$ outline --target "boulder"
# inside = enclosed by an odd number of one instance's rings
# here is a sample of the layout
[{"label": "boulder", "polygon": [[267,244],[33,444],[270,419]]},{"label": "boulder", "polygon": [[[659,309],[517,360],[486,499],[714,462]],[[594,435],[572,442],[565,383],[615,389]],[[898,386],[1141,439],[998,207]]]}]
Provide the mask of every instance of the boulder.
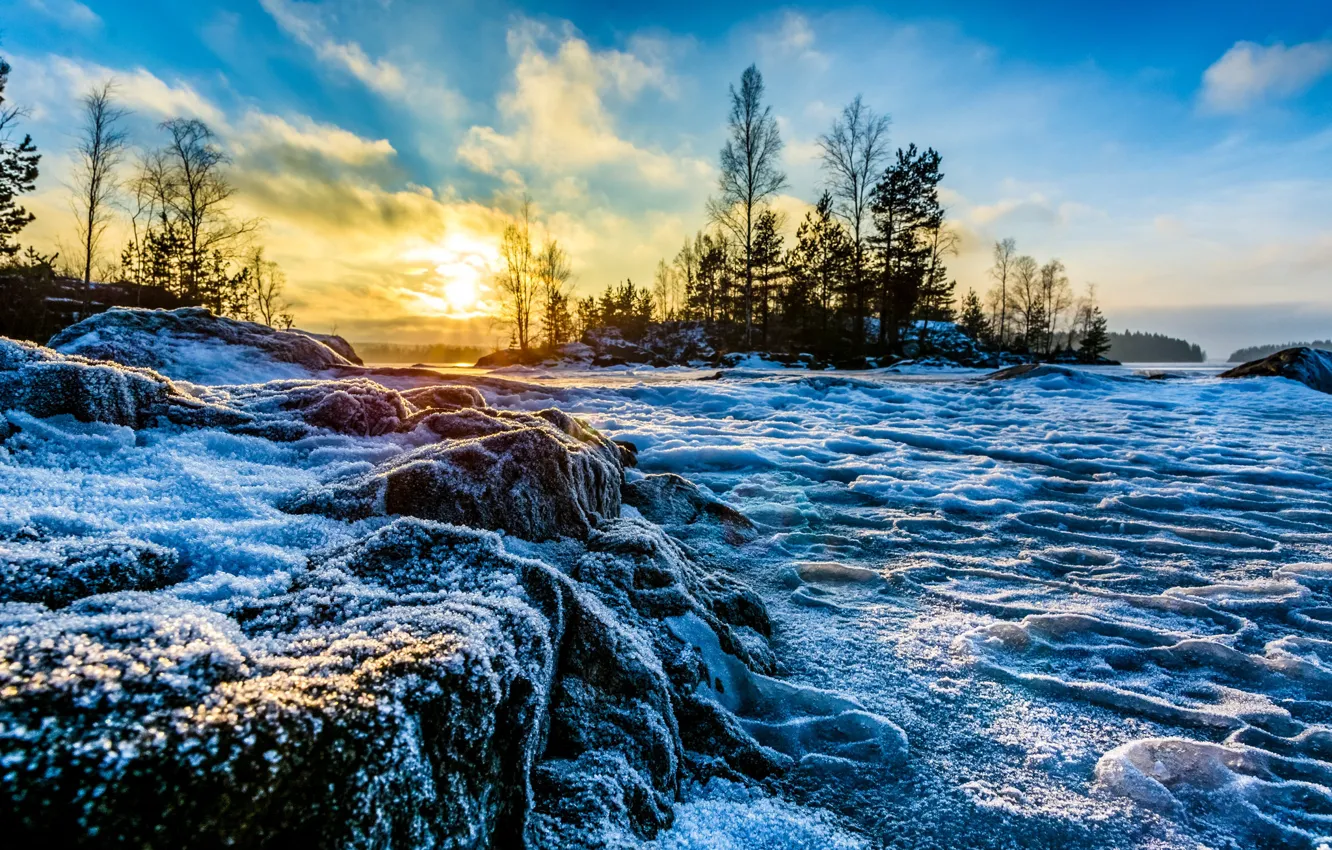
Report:
[{"label": "boulder", "polygon": [[1332,394],[1332,352],[1306,347],[1297,347],[1283,350],[1263,358],[1243,364],[1221,373],[1220,378],[1280,377],[1300,382],[1314,390]]},{"label": "boulder", "polygon": [[344,519],[360,519],[375,515],[398,514],[503,531],[536,541],[562,536],[585,538],[598,523],[619,515],[623,474],[618,446],[591,429],[555,409],[533,414],[464,409],[430,415],[418,423],[444,439],[398,455],[366,473],[326,484],[302,495],[287,507],[294,512],[317,513]]},{"label": "boulder", "polygon": [[595,535],[573,578],[540,561],[509,555],[494,533],[402,518],[324,557],[270,593],[207,604],[160,592],[88,596],[59,611],[16,603],[0,608],[0,749],[6,767],[0,814],[10,839],[23,846],[40,840],[60,846],[188,846],[205,834],[209,844],[255,846],[607,847],[652,837],[671,822],[680,784],[697,767],[763,776],[790,763],[761,746],[720,708],[695,696],[708,671],[698,651],[673,636],[666,618],[687,615],[713,633],[712,644],[735,648],[734,664],[766,664],[744,650],[734,630],[767,629],[762,603],[735,584],[713,585],[678,547],[645,523],[623,522]]},{"label": "boulder", "polygon": [[635,481],[626,483],[623,489],[624,502],[634,507],[649,521],[669,527],[703,524],[721,528],[727,542],[734,544],[747,542],[755,538],[757,533],[754,524],[747,517],[709,492],[676,474],[666,473],[647,475]]},{"label": "boulder", "polygon": [[155,370],[173,378],[201,383],[247,383],[279,377],[304,377],[339,368],[357,368],[359,361],[344,340],[220,317],[199,306],[170,310],[114,308],[92,316],[57,333],[47,344],[62,353]]}]

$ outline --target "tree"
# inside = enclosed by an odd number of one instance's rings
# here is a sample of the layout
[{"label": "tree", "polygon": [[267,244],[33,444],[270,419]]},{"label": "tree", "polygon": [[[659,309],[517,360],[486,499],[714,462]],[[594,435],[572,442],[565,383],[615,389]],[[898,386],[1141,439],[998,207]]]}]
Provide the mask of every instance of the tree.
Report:
[{"label": "tree", "polygon": [[567,285],[572,276],[571,268],[567,252],[554,239],[545,244],[535,260],[535,274],[538,284],[542,310],[541,319],[547,346],[551,348],[567,341],[572,334],[572,320],[569,313]]},{"label": "tree", "polygon": [[756,65],[751,65],[743,72],[739,91],[733,85],[730,90],[731,107],[728,119],[728,138],[721,151],[718,194],[708,200],[709,219],[731,232],[741,250],[744,263],[744,341],[747,348],[752,344],[754,275],[754,239],[759,216],[774,195],[786,185],[786,177],[779,164],[782,143],[771,107],[763,103],[764,83]]},{"label": "tree", "polygon": [[816,341],[819,348],[827,348],[832,341],[828,337],[829,325],[837,292],[850,289],[854,298],[854,284],[849,283],[854,250],[844,229],[834,217],[832,194],[825,191],[814,210],[807,212],[797,231],[796,242],[787,260],[790,282],[783,311],[789,322],[806,333],[800,335],[807,341]]},{"label": "tree", "polygon": [[1090,311],[1087,325],[1080,342],[1079,351],[1080,358],[1088,362],[1094,362],[1110,349],[1110,341],[1107,329],[1107,323],[1098,306],[1093,305]]},{"label": "tree", "polygon": [[202,304],[225,316],[246,308],[248,291],[244,267],[233,273],[234,262],[242,260],[250,236],[258,229],[259,221],[233,219],[229,204],[235,190],[227,174],[228,158],[215,142],[211,131],[201,120],[176,118],[158,125],[169,136],[165,145],[147,152],[141,157],[139,173],[131,183],[133,241],[122,254],[123,272],[142,284],[162,286],[188,303]]},{"label": "tree", "polygon": [[1027,254],[1014,259],[1011,268],[1010,291],[1011,305],[1015,320],[1021,322],[1022,331],[1018,341],[1031,350],[1033,341],[1040,339],[1040,331],[1043,324],[1043,304],[1039,287],[1039,265],[1035,259]]},{"label": "tree", "polygon": [[895,163],[889,167],[876,187],[871,209],[877,232],[874,240],[879,256],[879,323],[878,344],[882,353],[897,353],[901,348],[901,327],[913,315],[929,265],[930,248],[924,236],[937,220],[942,228],[942,210],[938,196],[938,187],[943,175],[940,171],[941,156],[931,148],[920,153],[912,143],[907,149],[898,149]]},{"label": "tree", "polygon": [[1047,354],[1053,351],[1055,338],[1063,315],[1073,303],[1073,295],[1063,263],[1057,259],[1052,259],[1040,268],[1039,279],[1040,305],[1044,324],[1041,329],[1040,346],[1042,351]]},{"label": "tree", "polygon": [[530,234],[530,199],[525,198],[517,219],[506,226],[501,239],[501,255],[505,268],[499,275],[498,284],[505,316],[519,348],[524,352],[528,351],[530,340],[530,324],[532,312],[540,293],[540,288]]},{"label": "tree", "polygon": [[224,171],[230,160],[216,143],[212,131],[201,120],[174,118],[160,124],[170,137],[161,152],[162,169],[158,173],[162,184],[159,198],[164,210],[177,224],[185,252],[183,285],[188,297],[217,305],[228,296],[216,274],[216,268],[230,258],[240,238],[253,232],[258,222],[236,221],[230,217],[230,200],[236,190]]},{"label": "tree", "polygon": [[247,307],[252,316],[270,327],[290,328],[295,321],[290,312],[290,306],[283,297],[286,279],[277,262],[265,260],[262,248],[256,247],[251,253],[246,265],[250,294]]},{"label": "tree", "polygon": [[947,226],[945,219],[945,209],[935,202],[922,227],[924,231],[924,247],[926,251],[926,265],[921,282],[916,312],[921,324],[918,337],[921,347],[928,345],[929,322],[934,321],[951,321],[953,317],[952,304],[957,281],[949,279],[945,265],[945,257],[957,254],[959,238],[955,230]]},{"label": "tree", "polygon": [[994,242],[993,251],[994,262],[990,270],[990,275],[997,287],[995,300],[998,344],[1001,351],[1007,343],[1009,303],[1010,296],[1009,287],[1016,257],[1016,240],[1009,238]]},{"label": "tree", "polygon": [[765,209],[760,215],[755,231],[752,266],[757,287],[762,348],[767,349],[770,343],[770,323],[772,303],[775,292],[780,289],[779,281],[785,271],[783,262],[784,240],[781,231],[782,217],[772,209]]},{"label": "tree", "polygon": [[866,233],[876,180],[888,156],[890,119],[864,106],[858,94],[834,122],[830,131],[818,140],[836,214],[847,224],[851,238],[850,278],[847,284],[853,317],[854,344],[857,352],[865,339],[864,325],[868,310],[865,264]]},{"label": "tree", "polygon": [[974,290],[969,290],[963,300],[957,322],[958,327],[964,332],[978,342],[984,343],[989,335],[989,323],[979,298]]},{"label": "tree", "polygon": [[4,94],[11,66],[0,57],[0,259],[11,259],[17,252],[19,247],[15,239],[20,231],[35,217],[17,202],[20,195],[33,191],[38,174],[40,156],[28,133],[17,144],[12,135],[26,111],[18,107],[7,106]]},{"label": "tree", "polygon": [[113,98],[115,86],[109,79],[88,92],[82,99],[83,121],[75,148],[73,204],[78,225],[78,233],[83,254],[83,278],[85,285],[90,283],[102,237],[112,217],[112,205],[119,187],[116,173],[123,160],[128,141],[127,134],[121,125],[128,112],[116,106]]}]

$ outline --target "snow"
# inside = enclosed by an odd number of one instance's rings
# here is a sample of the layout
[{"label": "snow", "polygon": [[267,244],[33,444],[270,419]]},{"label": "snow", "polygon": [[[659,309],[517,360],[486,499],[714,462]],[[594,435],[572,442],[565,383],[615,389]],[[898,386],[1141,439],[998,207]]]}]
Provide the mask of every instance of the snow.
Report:
[{"label": "snow", "polygon": [[[421,694],[454,694],[463,711],[496,718],[495,701],[519,680],[522,710],[544,715],[559,757],[539,758],[535,739],[478,732],[476,743],[510,774],[533,776],[529,804],[538,847],[765,848],[899,846],[1316,847],[1332,838],[1332,397],[1288,379],[1222,380],[1202,369],[1158,379],[1127,368],[1038,367],[1006,381],[959,369],[816,373],[754,365],[730,371],[531,369],[522,381],[360,373],[335,383],[302,375],[261,386],[193,386],[108,367],[94,383],[121,402],[56,412],[21,392],[6,396],[0,448],[0,646],[12,662],[2,674],[37,717],[49,698],[114,709],[109,729],[131,728],[131,706],[154,706],[202,745],[207,770],[220,769],[211,739],[181,705],[243,715],[258,705],[295,744],[270,759],[285,783],[307,752],[295,705],[308,698],[315,721],[339,729],[348,717],[375,730],[367,772],[336,780],[367,783],[354,820],[367,842],[409,833],[424,845],[432,825],[390,812],[463,811],[476,837],[498,828],[500,806],[463,773],[422,774],[454,756],[428,749],[440,728]],[[505,528],[504,488],[480,495],[478,518],[504,534],[393,516],[405,510],[292,513],[299,500],[518,431],[562,447],[560,488],[598,503],[576,532]],[[151,738],[88,733],[107,777],[124,776]],[[36,771],[66,739],[12,724],[0,730]],[[555,407],[638,449],[620,500],[595,476],[623,472],[609,444]],[[49,690],[21,670],[48,670],[49,646],[67,647],[71,660]],[[438,491],[463,490],[471,463],[448,461]],[[237,743],[246,771],[271,758]],[[417,678],[375,679],[398,663]],[[582,472],[571,459],[586,450],[600,460]],[[384,707],[361,715],[358,692]],[[97,793],[121,794],[128,785],[108,780]]]},{"label": "snow", "polygon": [[[875,789],[827,774],[808,787],[839,787],[856,800],[858,829],[905,846],[962,846],[1000,835],[1013,845],[1190,847],[1269,842],[1273,846],[1316,847],[1332,830],[1322,813],[1332,780],[1326,720],[1332,707],[1332,463],[1328,463],[1332,398],[1291,380],[1218,381],[1214,370],[1186,370],[1162,381],[1128,368],[1041,367],[1014,381],[984,381],[967,372],[727,373],[717,382],[643,375],[628,380],[564,373],[550,380],[566,409],[586,416],[612,438],[634,442],[643,474],[675,473],[704,486],[759,525],[760,536],[732,558],[773,611],[776,654],[797,683],[835,690],[905,731],[905,762]],[[1178,753],[1166,781],[1151,777],[1162,752]]]}]

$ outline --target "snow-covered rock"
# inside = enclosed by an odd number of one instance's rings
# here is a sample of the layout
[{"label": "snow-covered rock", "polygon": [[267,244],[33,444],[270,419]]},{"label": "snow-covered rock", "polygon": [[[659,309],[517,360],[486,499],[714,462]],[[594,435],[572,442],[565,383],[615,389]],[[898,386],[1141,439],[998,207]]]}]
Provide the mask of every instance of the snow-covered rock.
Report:
[{"label": "snow-covered rock", "polygon": [[1281,377],[1300,382],[1313,389],[1326,393],[1332,393],[1332,352],[1305,347],[1282,350],[1266,357],[1238,366],[1220,374],[1221,378]]},{"label": "snow-covered rock", "polygon": [[[177,331],[193,319],[124,311],[101,330],[133,359],[150,354],[164,371],[199,376],[197,357],[229,345],[228,364],[211,378],[284,362],[308,374],[260,383],[193,385],[148,370],[0,339],[0,465],[50,489],[90,487],[70,507],[8,511],[0,525],[0,816],[11,840],[178,846],[208,840],[238,845],[619,847],[669,826],[684,783],[715,778],[745,783],[824,757],[836,763],[891,762],[895,727],[857,716],[859,709],[812,690],[787,704],[767,641],[772,628],[760,597],[724,571],[701,566],[687,549],[646,518],[620,518],[623,492],[651,519],[736,543],[752,537],[755,527],[734,509],[677,476],[646,476],[626,486],[623,467],[635,454],[560,410],[497,410],[486,399],[525,399],[532,387],[488,378],[456,386],[428,373],[382,375],[389,387],[335,353],[261,333],[222,343]],[[232,506],[215,465],[223,465],[263,508]],[[129,500],[134,529],[117,529],[110,499]],[[87,329],[64,344],[106,354]],[[734,706],[723,682],[751,695]]]},{"label": "snow-covered rock", "polygon": [[148,310],[116,308],[94,315],[57,333],[48,346],[63,353],[155,370],[169,377],[199,383],[247,383],[283,378],[306,377],[332,369],[356,366],[360,363],[348,343],[340,338],[294,330],[278,330],[261,324],[218,317],[200,306],[170,310]]},{"label": "snow-covered rock", "polygon": [[509,532],[534,541],[560,536],[585,537],[599,522],[619,514],[623,473],[619,447],[573,418],[552,409],[533,414],[464,409],[428,414],[416,426],[439,436],[439,440],[394,457],[369,472],[323,485],[291,503],[288,509],[350,519],[389,514],[414,516]]}]

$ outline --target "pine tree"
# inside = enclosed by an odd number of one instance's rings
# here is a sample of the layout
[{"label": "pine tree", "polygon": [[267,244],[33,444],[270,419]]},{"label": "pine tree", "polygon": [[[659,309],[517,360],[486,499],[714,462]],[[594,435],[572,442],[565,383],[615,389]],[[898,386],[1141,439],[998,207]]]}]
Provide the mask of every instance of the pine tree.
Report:
[{"label": "pine tree", "polygon": [[985,343],[989,334],[989,323],[983,307],[979,298],[974,290],[968,290],[967,294],[963,299],[960,313],[957,323],[959,328],[979,343]]},{"label": "pine tree", "polygon": [[39,157],[30,135],[25,134],[17,145],[9,135],[24,113],[19,108],[5,105],[4,93],[11,67],[4,59],[0,57],[0,259],[11,259],[19,249],[15,237],[35,217],[18,203],[18,195],[33,191],[38,174]]},{"label": "pine tree", "polygon": [[1079,355],[1085,362],[1095,362],[1111,347],[1107,330],[1107,322],[1099,308],[1094,306],[1091,311],[1091,315],[1079,347]]}]

